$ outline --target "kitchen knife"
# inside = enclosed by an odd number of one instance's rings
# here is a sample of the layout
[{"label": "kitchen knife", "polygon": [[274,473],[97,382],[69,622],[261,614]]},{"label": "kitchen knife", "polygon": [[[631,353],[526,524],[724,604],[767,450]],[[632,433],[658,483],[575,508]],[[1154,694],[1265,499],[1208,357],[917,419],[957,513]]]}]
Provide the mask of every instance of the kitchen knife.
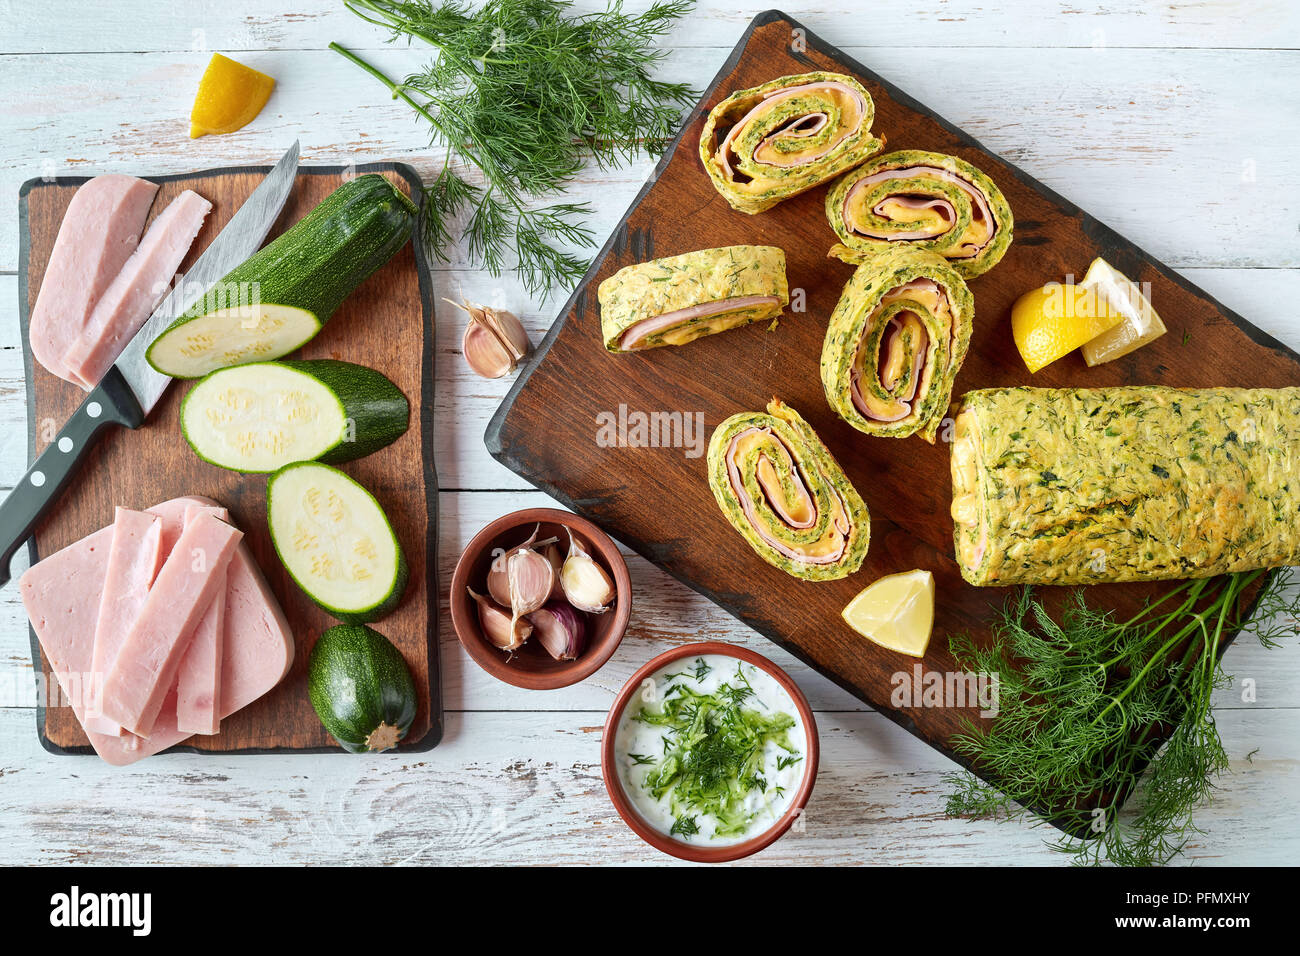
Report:
[{"label": "kitchen knife", "polygon": [[9,581],[11,557],[25,541],[71,477],[77,465],[109,426],[140,427],[173,379],[155,370],[145,359],[146,349],[160,332],[223,277],[258,250],[281,211],[295,181],[300,149],[296,141],[216,236],[187,273],[178,277],[177,286],[132,338],[113,365],[0,506],[0,587]]}]

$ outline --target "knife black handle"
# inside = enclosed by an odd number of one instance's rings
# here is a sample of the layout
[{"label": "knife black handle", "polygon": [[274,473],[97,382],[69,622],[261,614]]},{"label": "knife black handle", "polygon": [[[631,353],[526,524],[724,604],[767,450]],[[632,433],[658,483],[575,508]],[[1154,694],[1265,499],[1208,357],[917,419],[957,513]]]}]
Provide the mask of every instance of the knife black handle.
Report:
[{"label": "knife black handle", "polygon": [[123,426],[134,429],[143,424],[144,414],[119,370],[114,365],[28,470],[26,474],[0,506],[0,587],[10,581],[10,562],[17,550],[30,536],[36,526],[70,479],[80,462],[108,426]]}]

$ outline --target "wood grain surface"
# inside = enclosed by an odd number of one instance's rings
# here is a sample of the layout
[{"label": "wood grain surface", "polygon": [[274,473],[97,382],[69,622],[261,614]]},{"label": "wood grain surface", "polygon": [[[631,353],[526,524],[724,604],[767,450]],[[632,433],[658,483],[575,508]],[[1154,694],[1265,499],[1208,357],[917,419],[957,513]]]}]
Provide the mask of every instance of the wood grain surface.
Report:
[{"label": "wood grain surface", "polygon": [[[294,633],[297,654],[291,671],[275,690],[222,722],[219,736],[193,738],[184,745],[199,751],[341,751],[320,725],[306,694],[306,665],[315,637],[337,622],[314,605],[290,579],[272,547],[265,519],[265,476],[239,474],[205,463],[193,454],[180,432],[178,412],[190,382],[174,383],[141,429],[113,431],[83,459],[81,471],[31,539],[32,562],[112,523],[114,505],[140,509],[180,495],[205,495],[226,506],[283,607]],[[410,563],[410,583],[397,611],[374,626],[398,646],[411,668],[420,697],[416,719],[400,749],[427,750],[439,741],[442,723],[437,635],[436,564],[436,473],[430,451],[433,331],[431,305],[422,256],[409,244],[350,296],[317,337],[301,350],[300,357],[342,359],[378,368],[404,392],[411,405],[410,430],[393,444],[368,457],[340,466],[374,493],[389,517]],[[49,181],[32,181],[23,189],[26,292],[22,316],[32,457],[40,453],[84,398],[84,392],[33,363],[25,330],[65,209],[84,177],[64,177]],[[161,177],[150,219],[181,191],[192,188],[214,206],[180,271],[187,269],[260,182],[266,168],[246,168]],[[378,171],[409,193],[419,181],[407,167],[390,163],[371,166],[302,168],[271,238],[299,220],[345,180],[359,172]],[[43,744],[57,751],[89,752],[87,739],[69,707],[48,707],[40,724]],[[32,646],[47,680],[51,671],[33,635]]]},{"label": "wood grain surface", "polygon": [[[999,266],[969,283],[976,300],[975,335],[954,392],[1003,385],[1096,386],[1127,384],[1278,386],[1300,384],[1300,363],[1291,352],[1114,232],[778,13],[759,16],[685,127],[683,134],[614,234],[541,348],[545,356],[516,386],[487,430],[488,451],[511,469],[604,527],[643,555],[951,757],[947,741],[977,714],[974,707],[899,707],[890,700],[897,673],[912,671],[913,660],[866,643],[841,621],[840,612],[854,594],[881,575],[917,568],[933,570],[938,593],[934,634],[923,668],[944,673],[959,671],[945,636],[965,632],[987,642],[992,613],[1011,592],[965,585],[953,558],[948,444],[863,436],[835,416],[825,401],[817,369],[825,324],[853,267],[825,257],[835,238],[823,215],[824,186],[754,216],[733,212],[713,189],[698,160],[698,139],[708,108],[731,92],[791,73],[829,69],[853,74],[865,84],[877,105],[873,132],[888,138],[888,149],[928,149],[958,155],[985,171],[1000,185],[1015,214],[1015,241]],[[872,510],[872,548],[860,572],[840,581],[808,584],[764,563],[723,519],[707,484],[705,460],[673,447],[605,447],[597,440],[600,416],[627,409],[703,416],[705,439],[722,419],[740,410],[761,409],[773,394],[802,414],[821,436]],[[632,262],[735,243],[772,244],[786,249],[790,288],[806,292],[807,312],[786,315],[775,332],[758,325],[709,337],[683,347],[612,356],[602,347],[595,287],[604,278]],[[1123,359],[1091,370],[1076,353],[1030,378],[1011,340],[1007,315],[1016,296],[1045,282],[1083,273],[1096,255],[1150,288],[1155,307],[1169,320],[1170,334]],[[1124,614],[1161,589],[1161,585],[1114,585],[1090,589],[1092,602]]]}]

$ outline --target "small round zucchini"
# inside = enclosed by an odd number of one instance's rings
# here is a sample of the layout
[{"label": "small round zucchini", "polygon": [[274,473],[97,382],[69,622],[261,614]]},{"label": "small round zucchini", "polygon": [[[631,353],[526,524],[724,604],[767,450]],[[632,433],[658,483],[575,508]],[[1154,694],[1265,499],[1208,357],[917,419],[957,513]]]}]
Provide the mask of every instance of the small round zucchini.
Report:
[{"label": "small round zucchini", "polygon": [[366,626],[340,625],[326,630],[317,641],[311,653],[308,668],[308,691],[311,702],[325,729],[348,751],[354,753],[380,752],[395,747],[407,734],[416,714],[418,700],[412,675],[402,655],[385,636]]},{"label": "small round zucchini", "polygon": [[316,462],[296,462],[280,468],[267,481],[268,525],[277,554],[294,581],[318,606],[347,624],[362,624],[379,620],[397,607],[409,578],[408,566],[391,525],[378,502],[363,486],[336,468]]},{"label": "small round zucchini", "polygon": [[214,465],[243,473],[268,473],[294,461],[319,460],[332,463],[358,459],[390,444],[408,430],[409,404],[400,390],[378,371],[348,362],[322,359],[247,364],[214,371],[197,383],[184,398],[180,414],[182,432],[198,457]]}]

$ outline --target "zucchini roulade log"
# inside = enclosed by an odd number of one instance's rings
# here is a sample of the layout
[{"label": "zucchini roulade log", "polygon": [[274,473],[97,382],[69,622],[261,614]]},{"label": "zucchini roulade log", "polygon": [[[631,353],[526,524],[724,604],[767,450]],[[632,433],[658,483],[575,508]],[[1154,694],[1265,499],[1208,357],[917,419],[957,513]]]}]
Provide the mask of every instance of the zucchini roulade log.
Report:
[{"label": "zucchini roulade log", "polygon": [[820,361],[821,378],[828,403],[846,422],[866,434],[901,438],[919,432],[932,444],[948,406],[953,384],[968,349],[974,314],[974,299],[960,275],[937,254],[901,248],[879,255],[859,267],[846,285],[828,325]]},{"label": "zucchini roulade log", "polygon": [[1099,389],[998,388],[967,392],[956,419],[951,462],[955,553],[964,578],[974,585],[1072,584],[1208,577],[1223,573],[1300,563],[1300,388],[1186,390],[1148,385]]},{"label": "zucchini roulade log", "polygon": [[753,215],[830,179],[866,160],[884,147],[884,140],[871,135],[875,109],[871,96],[858,81],[841,73],[816,72],[782,77],[754,88],[737,91],[712,108],[700,138],[700,157],[716,189],[734,209]]},{"label": "zucchini roulade log", "polygon": [[870,525],[867,507],[814,430],[794,411],[773,398],[765,412],[742,412],[723,421],[712,435],[707,460],[710,486],[724,515],[764,560],[798,578],[815,581],[843,578],[860,568],[868,549]]},{"label": "zucchini roulade log", "polygon": [[952,155],[919,150],[903,150],[883,155],[841,177],[826,196],[826,216],[841,241],[829,253],[847,262],[860,263],[882,252],[904,245],[941,254],[962,277],[971,278],[990,270],[1002,257],[1012,241],[1013,219],[1009,205],[992,179],[971,164]]},{"label": "zucchini roulade log", "polygon": [[604,344],[610,352],[628,352],[663,346],[685,344],[704,336],[779,316],[789,301],[784,252],[777,247],[741,245],[703,250],[625,267],[601,282],[598,291]]}]

